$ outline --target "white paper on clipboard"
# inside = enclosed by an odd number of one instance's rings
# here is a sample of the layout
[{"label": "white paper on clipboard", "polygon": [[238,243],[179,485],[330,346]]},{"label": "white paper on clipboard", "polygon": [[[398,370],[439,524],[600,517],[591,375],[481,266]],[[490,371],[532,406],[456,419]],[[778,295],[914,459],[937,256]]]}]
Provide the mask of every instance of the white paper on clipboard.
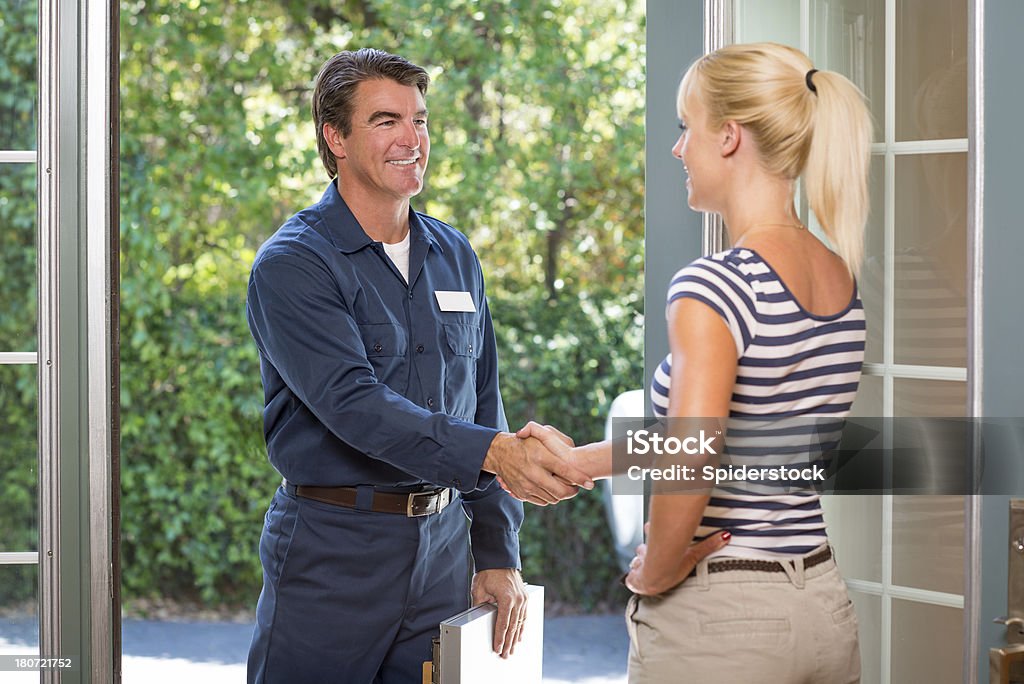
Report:
[{"label": "white paper on clipboard", "polygon": [[440,684],[540,684],[542,679],[544,607],[544,590],[542,586],[527,585],[528,607],[522,641],[516,645],[515,653],[505,660],[492,650],[496,608],[488,604],[477,606],[443,621],[440,626]]}]

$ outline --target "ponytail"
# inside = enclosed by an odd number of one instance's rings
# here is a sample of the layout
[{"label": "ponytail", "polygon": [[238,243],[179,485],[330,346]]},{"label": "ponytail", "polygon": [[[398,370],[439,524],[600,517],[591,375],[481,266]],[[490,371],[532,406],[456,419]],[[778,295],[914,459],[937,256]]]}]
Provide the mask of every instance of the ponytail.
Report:
[{"label": "ponytail", "polygon": [[868,182],[872,128],[871,118],[861,92],[845,77],[835,72],[819,71],[812,76],[817,92],[813,128],[804,176],[804,185],[810,206],[839,256],[843,258],[852,274],[857,275],[863,259],[863,234],[869,209]]}]

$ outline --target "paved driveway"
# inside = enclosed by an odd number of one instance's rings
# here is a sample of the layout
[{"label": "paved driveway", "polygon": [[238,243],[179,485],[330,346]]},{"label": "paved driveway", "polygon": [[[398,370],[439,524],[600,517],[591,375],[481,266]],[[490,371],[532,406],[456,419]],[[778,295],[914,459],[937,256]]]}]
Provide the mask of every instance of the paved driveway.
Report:
[{"label": "paved driveway", "polygon": [[[123,683],[128,684],[227,684],[245,681],[245,659],[252,630],[251,624],[217,622],[140,620],[126,619],[123,624]],[[628,639],[621,615],[548,618],[545,622],[544,684],[625,684]],[[0,618],[0,654],[29,654],[38,652],[38,628],[35,620],[27,618]],[[5,684],[38,683],[38,673],[19,673],[3,672],[0,677]]]}]

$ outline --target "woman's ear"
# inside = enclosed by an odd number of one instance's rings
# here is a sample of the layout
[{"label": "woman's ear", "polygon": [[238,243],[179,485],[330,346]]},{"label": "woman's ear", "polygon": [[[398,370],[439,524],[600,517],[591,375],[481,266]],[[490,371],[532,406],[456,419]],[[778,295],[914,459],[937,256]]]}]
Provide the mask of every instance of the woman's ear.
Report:
[{"label": "woman's ear", "polygon": [[326,122],[323,126],[323,134],[326,142],[329,148],[335,157],[340,160],[346,157],[345,151],[344,138],[338,130]]},{"label": "woman's ear", "polygon": [[730,120],[725,122],[721,130],[721,153],[723,157],[728,157],[735,153],[739,146],[743,131],[742,127],[735,121]]}]

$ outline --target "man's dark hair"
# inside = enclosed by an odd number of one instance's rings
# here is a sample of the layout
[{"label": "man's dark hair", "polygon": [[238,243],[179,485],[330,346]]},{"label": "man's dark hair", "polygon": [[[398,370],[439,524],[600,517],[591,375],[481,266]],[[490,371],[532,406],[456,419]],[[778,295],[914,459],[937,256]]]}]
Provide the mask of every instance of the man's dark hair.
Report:
[{"label": "man's dark hair", "polygon": [[360,82],[375,79],[389,79],[406,86],[416,86],[425,97],[430,79],[426,71],[402,57],[372,48],[363,48],[356,51],[343,51],[330,58],[322,67],[316,78],[312,101],[312,114],[316,128],[316,135],[319,154],[330,178],[337,177],[337,162],[327,144],[323,131],[324,124],[329,124],[347,137],[351,132],[356,89]]}]

